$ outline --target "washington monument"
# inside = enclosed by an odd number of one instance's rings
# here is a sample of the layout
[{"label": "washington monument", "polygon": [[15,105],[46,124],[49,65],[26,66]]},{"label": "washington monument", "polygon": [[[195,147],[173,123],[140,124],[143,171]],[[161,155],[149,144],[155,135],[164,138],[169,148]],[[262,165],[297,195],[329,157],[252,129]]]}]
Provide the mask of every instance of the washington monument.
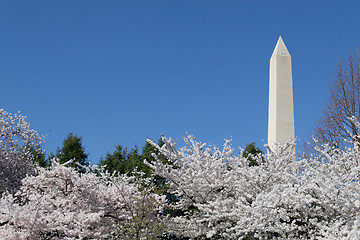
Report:
[{"label": "washington monument", "polygon": [[291,56],[280,35],[270,60],[269,94],[269,104],[268,127],[268,144],[270,148],[274,146],[275,143],[284,144],[289,140],[295,138],[294,129],[294,120],[293,97],[292,77]]}]

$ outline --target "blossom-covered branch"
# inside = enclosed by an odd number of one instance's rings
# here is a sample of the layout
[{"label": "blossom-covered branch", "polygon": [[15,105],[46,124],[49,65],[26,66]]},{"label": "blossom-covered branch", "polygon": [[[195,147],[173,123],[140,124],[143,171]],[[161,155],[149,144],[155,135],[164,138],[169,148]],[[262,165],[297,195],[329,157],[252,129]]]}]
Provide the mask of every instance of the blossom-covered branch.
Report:
[{"label": "blossom-covered branch", "polygon": [[36,131],[30,129],[30,124],[25,121],[26,117],[19,114],[13,116],[2,109],[0,109],[0,194],[6,191],[15,192],[21,186],[21,181],[27,174],[30,175],[34,174],[35,168],[34,170],[33,155],[32,150],[36,151],[40,149],[36,148],[42,143],[43,139]]}]

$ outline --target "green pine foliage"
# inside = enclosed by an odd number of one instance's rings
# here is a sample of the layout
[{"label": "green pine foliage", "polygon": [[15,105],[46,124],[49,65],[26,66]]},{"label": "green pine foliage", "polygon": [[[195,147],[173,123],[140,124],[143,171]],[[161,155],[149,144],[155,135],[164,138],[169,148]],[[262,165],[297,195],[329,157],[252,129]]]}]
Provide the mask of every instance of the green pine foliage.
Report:
[{"label": "green pine foliage", "polygon": [[254,142],[247,144],[245,148],[243,153],[243,157],[247,158],[249,162],[249,166],[257,166],[260,164],[254,159],[258,154],[263,155],[264,153],[260,148],[256,147]]},{"label": "green pine foliage", "polygon": [[144,164],[139,153],[138,147],[136,146],[129,151],[128,149],[120,145],[117,145],[113,153],[107,153],[105,157],[101,159],[99,165],[101,166],[105,166],[105,169],[111,173],[114,173],[132,175],[135,169],[142,172],[151,172],[148,166]]},{"label": "green pine foliage", "polygon": [[[140,172],[144,173],[143,177],[150,177],[152,173],[151,168],[145,164],[145,161],[150,162],[150,163],[155,160],[152,155],[153,153],[157,153],[157,149],[149,143],[147,141],[142,149],[141,155],[137,146],[129,150],[125,147],[118,145],[115,147],[115,151],[112,153],[107,153],[105,157],[101,159],[99,165],[101,166],[105,166],[105,169],[111,173],[117,172],[118,174],[122,174],[133,175],[136,168]],[[159,141],[159,145],[163,144],[161,138]],[[164,160],[165,162],[165,157],[161,156]]]},{"label": "green pine foliage", "polygon": [[72,160],[74,161],[68,166],[76,168],[81,172],[84,171],[83,169],[78,166],[78,164],[84,166],[88,165],[88,157],[89,155],[85,152],[85,148],[82,143],[82,137],[77,137],[79,136],[72,134],[74,133],[70,133],[64,140],[61,148],[58,147],[55,154],[51,153],[50,154],[49,159],[57,158],[61,164]]}]

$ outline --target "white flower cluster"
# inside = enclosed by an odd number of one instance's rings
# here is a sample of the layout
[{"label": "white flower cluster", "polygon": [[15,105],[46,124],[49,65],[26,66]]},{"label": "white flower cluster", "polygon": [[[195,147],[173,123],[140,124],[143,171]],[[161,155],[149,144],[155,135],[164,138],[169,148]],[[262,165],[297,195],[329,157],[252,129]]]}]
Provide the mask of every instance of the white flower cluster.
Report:
[{"label": "white flower cluster", "polygon": [[169,180],[170,189],[177,195],[179,200],[174,208],[184,211],[183,215],[171,219],[170,226],[170,231],[179,236],[194,238],[227,239],[360,239],[360,220],[359,216],[360,208],[360,187],[359,183],[360,169],[360,154],[358,142],[354,142],[355,147],[343,150],[336,149],[325,146],[319,148],[320,155],[311,159],[304,159],[295,161],[293,154],[294,142],[290,142],[282,146],[278,146],[276,152],[269,149],[267,155],[254,157],[259,165],[250,167],[247,158],[234,155],[229,141],[226,141],[222,150],[215,148],[211,149],[196,141],[189,135],[185,140],[188,146],[178,149],[171,139],[162,138],[165,143],[162,147],[150,141],[168,160],[167,164],[159,160],[149,165],[154,169],[155,173]]},{"label": "white flower cluster", "polygon": [[21,181],[26,175],[30,175],[34,173],[33,154],[30,150],[37,151],[36,147],[42,143],[44,137],[40,137],[35,130],[31,130],[29,123],[25,122],[25,117],[19,114],[13,116],[2,109],[0,109],[0,194],[5,191],[9,191],[14,192],[20,187]]},{"label": "white flower cluster", "polygon": [[[0,201],[0,233],[1,239],[103,239],[115,236],[121,239],[125,235],[131,239],[132,235],[149,237],[153,234],[160,234],[152,231],[162,225],[161,212],[165,205],[165,199],[152,193],[147,180],[142,181],[140,187],[133,178],[111,175],[101,169],[94,167],[91,171],[81,174],[74,169],[53,161],[51,169],[40,169],[37,176],[30,176],[23,179],[21,188],[14,196],[9,193],[4,194]],[[142,191],[138,190],[141,186]]]}]

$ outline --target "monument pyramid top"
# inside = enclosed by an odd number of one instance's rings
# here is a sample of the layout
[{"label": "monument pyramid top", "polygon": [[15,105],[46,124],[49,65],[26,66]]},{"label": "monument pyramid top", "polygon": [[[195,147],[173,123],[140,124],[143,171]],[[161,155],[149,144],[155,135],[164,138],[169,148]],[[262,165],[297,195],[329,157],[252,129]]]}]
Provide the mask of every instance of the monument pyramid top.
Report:
[{"label": "monument pyramid top", "polygon": [[282,39],[280,35],[276,45],[272,55],[271,58],[273,58],[275,56],[288,56],[292,57],[291,56],[285,45],[284,41]]}]

